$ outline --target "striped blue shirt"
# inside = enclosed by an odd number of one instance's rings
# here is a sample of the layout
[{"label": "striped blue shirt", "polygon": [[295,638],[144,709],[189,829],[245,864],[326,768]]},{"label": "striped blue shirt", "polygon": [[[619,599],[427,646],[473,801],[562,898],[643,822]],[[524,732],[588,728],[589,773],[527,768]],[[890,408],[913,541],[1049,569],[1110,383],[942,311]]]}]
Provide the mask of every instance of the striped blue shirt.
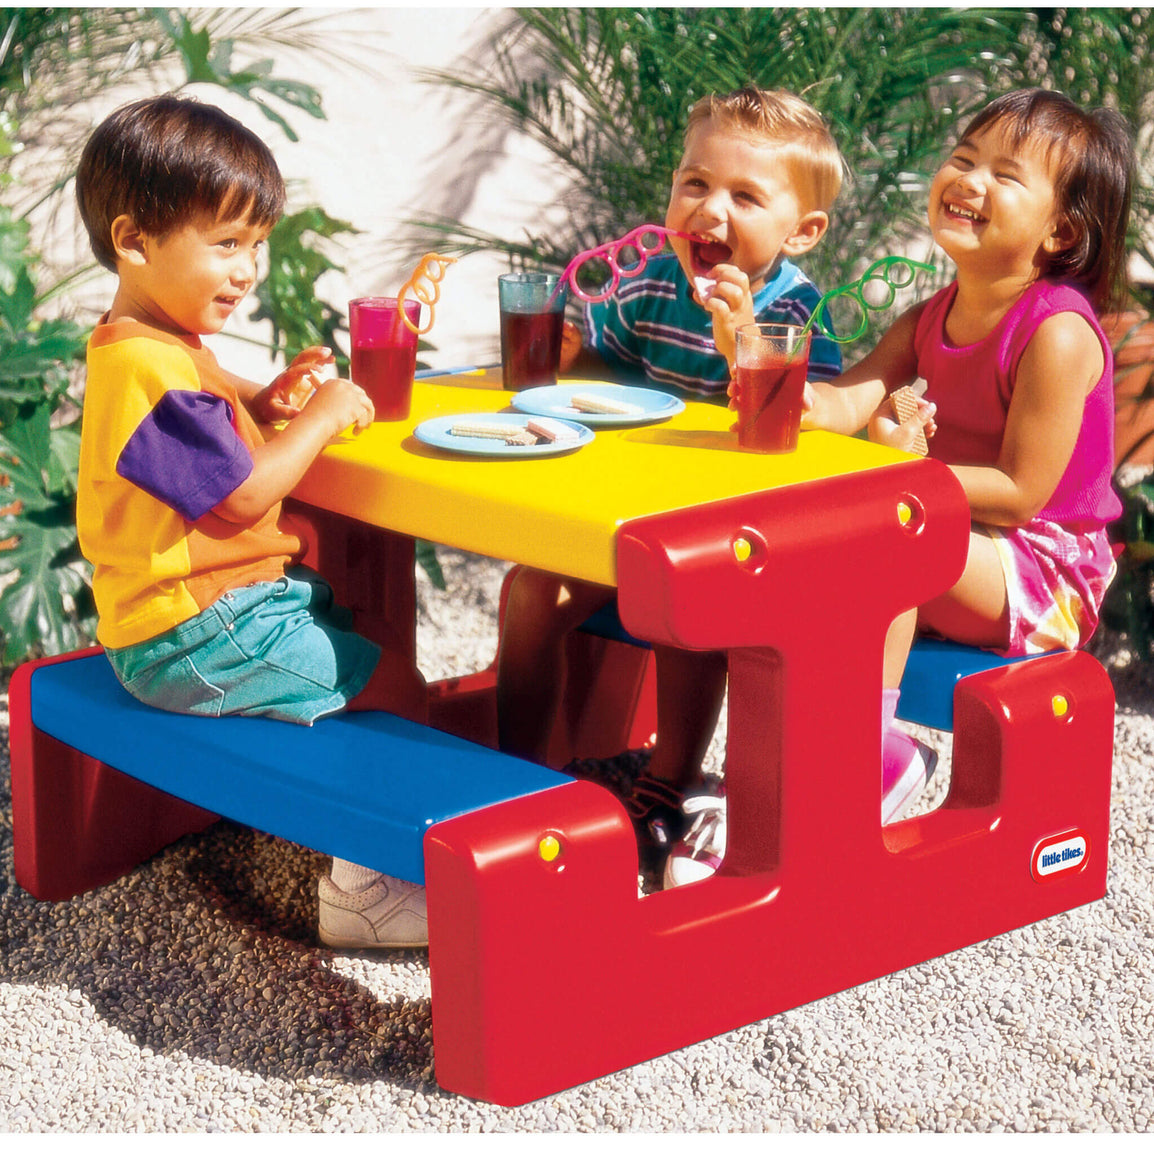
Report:
[{"label": "striped blue shirt", "polygon": [[[729,366],[714,344],[711,315],[693,300],[691,288],[675,256],[664,254],[650,258],[642,274],[634,279],[622,278],[616,291],[606,302],[585,304],[584,322],[587,344],[626,380],[644,377],[640,383],[689,397],[727,402]],[[783,258],[774,277],[754,296],[754,314],[758,323],[806,324],[821,297],[816,287],[795,264]],[[814,329],[808,373],[809,379],[828,379],[840,374],[842,362],[840,346]]]}]

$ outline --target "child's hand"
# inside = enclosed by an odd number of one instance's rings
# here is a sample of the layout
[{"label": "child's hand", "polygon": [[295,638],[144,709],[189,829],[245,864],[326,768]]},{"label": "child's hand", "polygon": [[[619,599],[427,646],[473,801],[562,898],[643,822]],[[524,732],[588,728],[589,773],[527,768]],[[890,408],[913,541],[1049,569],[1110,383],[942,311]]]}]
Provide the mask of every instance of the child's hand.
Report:
[{"label": "child's hand", "polygon": [[923,455],[926,451],[926,439],[933,436],[936,429],[935,415],[937,406],[920,397],[916,397],[916,407],[904,421],[898,420],[891,398],[887,396],[873,413],[868,424],[869,440],[894,448]]},{"label": "child's hand", "polygon": [[335,436],[352,426],[360,430],[366,428],[372,423],[375,411],[372,402],[364,390],[352,382],[341,378],[335,378],[321,383],[304,404],[298,419],[302,421],[318,421],[327,424],[327,437]]},{"label": "child's hand", "polygon": [[695,289],[695,296],[712,316],[714,340],[718,351],[724,356],[732,369],[735,363],[736,351],[736,331],[740,326],[755,323],[752,293],[747,275],[735,265],[716,265],[712,270],[714,284],[708,288],[703,297],[699,289]]},{"label": "child's hand", "polygon": [[331,350],[322,346],[312,346],[301,351],[284,371],[275,378],[273,382],[255,396],[250,407],[257,421],[268,423],[292,418],[299,415],[314,389],[322,378],[326,366],[331,365],[335,359]]},{"label": "child's hand", "polygon": [[564,320],[562,328],[559,364],[559,373],[566,374],[576,361],[581,352],[583,344],[581,330],[572,322]]},{"label": "child's hand", "polygon": [[801,429],[813,429],[822,427],[817,409],[818,395],[812,384],[807,380],[804,385],[802,401],[802,411],[800,425]]}]

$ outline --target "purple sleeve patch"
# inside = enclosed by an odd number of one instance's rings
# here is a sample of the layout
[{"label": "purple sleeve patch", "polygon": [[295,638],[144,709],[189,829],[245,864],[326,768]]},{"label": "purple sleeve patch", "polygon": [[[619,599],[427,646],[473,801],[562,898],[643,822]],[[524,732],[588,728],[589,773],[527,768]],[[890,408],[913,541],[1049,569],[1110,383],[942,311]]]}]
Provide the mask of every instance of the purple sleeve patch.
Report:
[{"label": "purple sleeve patch", "polygon": [[175,510],[188,521],[195,522],[232,493],[252,473],[252,457],[232,426],[232,406],[224,399],[209,393],[173,390],[165,394],[129,438],[117,461],[117,473]]}]

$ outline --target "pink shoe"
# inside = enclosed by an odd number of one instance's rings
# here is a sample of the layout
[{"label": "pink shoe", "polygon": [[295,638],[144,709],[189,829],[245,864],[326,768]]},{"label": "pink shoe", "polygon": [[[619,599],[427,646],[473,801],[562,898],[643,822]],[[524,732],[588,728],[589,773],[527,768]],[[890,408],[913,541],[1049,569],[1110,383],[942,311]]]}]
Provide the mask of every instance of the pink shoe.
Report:
[{"label": "pink shoe", "polygon": [[936,767],[938,755],[931,747],[891,727],[884,736],[883,748],[881,823],[885,825],[895,821],[925,789]]}]

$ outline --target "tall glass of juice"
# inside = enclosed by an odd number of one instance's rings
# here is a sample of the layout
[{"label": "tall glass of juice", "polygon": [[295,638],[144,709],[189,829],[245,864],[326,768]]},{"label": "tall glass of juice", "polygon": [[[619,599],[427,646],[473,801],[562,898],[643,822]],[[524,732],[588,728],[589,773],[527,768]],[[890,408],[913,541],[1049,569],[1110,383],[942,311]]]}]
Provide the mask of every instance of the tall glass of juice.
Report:
[{"label": "tall glass of juice", "polygon": [[[409,416],[418,337],[402,320],[397,299],[384,297],[366,297],[350,301],[349,310],[351,345],[351,379],[367,392],[374,406],[376,421],[402,420]],[[404,314],[419,328],[421,306],[419,300],[406,298],[403,302]]]},{"label": "tall glass of juice", "polygon": [[516,391],[531,387],[556,384],[560,356],[562,327],[567,294],[557,275],[549,273],[510,273],[499,276],[498,284],[503,381],[505,390]]},{"label": "tall glass of juice", "polygon": [[780,324],[754,324],[740,327],[737,332],[736,349],[736,397],[738,444],[743,449],[766,453],[792,452],[797,448],[811,337],[801,326]]}]

